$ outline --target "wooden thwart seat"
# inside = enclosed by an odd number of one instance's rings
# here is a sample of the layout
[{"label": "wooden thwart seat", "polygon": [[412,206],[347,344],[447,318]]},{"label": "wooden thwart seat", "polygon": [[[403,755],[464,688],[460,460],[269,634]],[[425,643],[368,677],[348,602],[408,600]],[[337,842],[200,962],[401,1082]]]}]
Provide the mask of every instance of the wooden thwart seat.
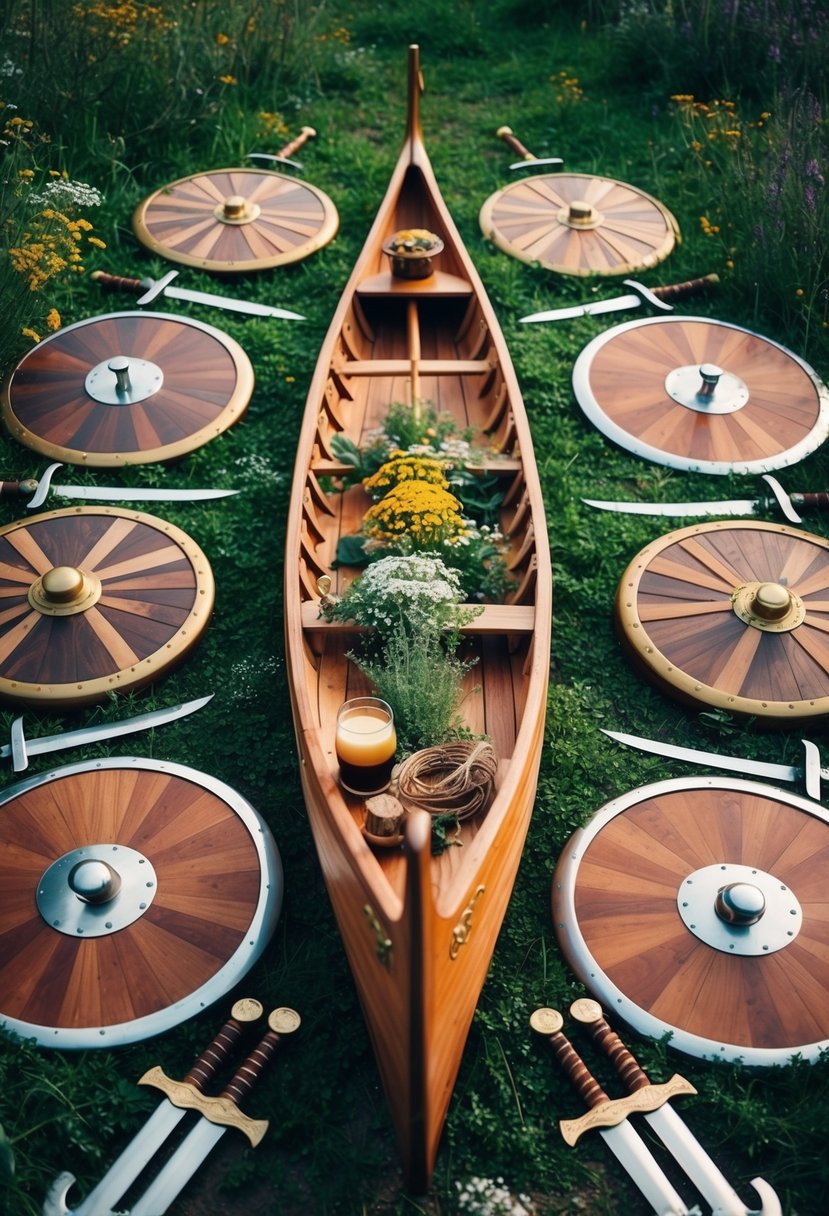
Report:
[{"label": "wooden thwart seat", "polygon": [[[408,359],[350,360],[337,364],[334,369],[337,375],[344,377],[356,376],[365,377],[402,376],[411,374],[412,368],[412,361]],[[417,361],[416,369],[420,375],[484,375],[498,366],[495,360],[423,359]]]},{"label": "wooden thwart seat", "polygon": [[[489,634],[532,633],[535,623],[535,608],[531,605],[493,604],[485,605],[481,614],[462,628],[461,633],[480,635]],[[352,623],[336,621],[330,622],[319,616],[319,600],[304,601],[301,607],[303,631],[310,632],[334,630],[342,632],[361,632],[363,628]]]}]

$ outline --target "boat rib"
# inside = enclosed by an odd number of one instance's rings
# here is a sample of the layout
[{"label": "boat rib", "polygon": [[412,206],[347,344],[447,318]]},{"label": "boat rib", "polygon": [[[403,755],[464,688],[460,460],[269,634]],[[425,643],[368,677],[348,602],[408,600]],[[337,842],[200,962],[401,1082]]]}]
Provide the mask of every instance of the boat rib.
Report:
[{"label": "boat rib", "polygon": [[[438,188],[421,134],[419,47],[410,46],[407,133],[387,191],[326,334],[310,388],[298,446],[287,528],[284,621],[289,681],[303,792],[317,853],[349,962],[395,1126],[407,1186],[418,1194],[427,1189],[467,1037],[516,877],[535,799],[544,735],[552,614],[552,577],[544,510],[526,414],[508,351],[492,306]],[[363,486],[337,483],[349,470],[337,459],[337,434],[363,447],[382,424],[391,402],[427,402],[476,433],[492,454],[485,464],[504,485],[499,525],[508,541],[512,590],[506,603],[489,604],[464,630],[463,655],[478,660],[466,677],[460,715],[469,731],[489,737],[499,762],[491,805],[459,823],[460,845],[431,855],[432,819],[424,809],[409,812],[402,848],[373,848],[362,833],[366,806],[340,788],[334,744],[336,713],[343,700],[373,691],[348,654],[359,640],[354,626],[321,618],[319,579],[328,577],[332,594],[339,594],[360,571],[334,562],[340,537],[356,534],[370,501]],[[444,240],[435,271],[420,281],[393,276],[381,246],[395,231],[424,227]]]}]

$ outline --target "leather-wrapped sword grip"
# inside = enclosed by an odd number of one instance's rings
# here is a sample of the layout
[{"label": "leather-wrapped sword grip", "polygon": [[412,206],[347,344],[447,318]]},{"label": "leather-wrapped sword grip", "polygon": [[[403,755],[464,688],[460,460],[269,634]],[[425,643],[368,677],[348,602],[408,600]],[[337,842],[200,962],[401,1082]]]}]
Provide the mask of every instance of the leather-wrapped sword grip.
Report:
[{"label": "leather-wrapped sword grip", "polygon": [[257,1001],[248,999],[236,1002],[232,1008],[232,1016],[222,1027],[212,1041],[197,1059],[183,1080],[187,1083],[202,1091],[229,1057],[250,1024],[261,1017],[263,1010],[262,1005]]},{"label": "leather-wrapped sword grip", "polygon": [[829,509],[829,492],[804,492],[790,494],[790,498],[793,504],[807,508],[822,510]]},{"label": "leather-wrapped sword grip", "polygon": [[709,287],[719,282],[719,276],[713,273],[704,276],[682,282],[677,284],[658,286],[651,289],[654,295],[661,300],[668,302],[675,299],[703,292]]},{"label": "leather-wrapped sword grip", "polygon": [[235,1073],[222,1092],[221,1098],[228,1099],[237,1105],[251,1090],[272,1058],[284,1035],[296,1029],[299,1024],[299,1016],[292,1010],[280,1009],[272,1012],[269,1016],[269,1030]]},{"label": "leather-wrapped sword grip", "polygon": [[595,1001],[583,999],[575,1002],[571,1005],[570,1012],[574,1019],[586,1027],[599,1048],[606,1053],[628,1091],[632,1092],[650,1086],[650,1080],[633,1055],[605,1020],[600,1005]]},{"label": "leather-wrapped sword grip", "polygon": [[502,126],[497,129],[496,135],[504,140],[515,153],[522,158],[528,160],[532,160],[536,159],[533,155],[521,142],[514,134],[509,126]]},{"label": "leather-wrapped sword grip", "polygon": [[36,491],[38,483],[33,479],[25,479],[18,481],[4,481],[0,482],[0,497],[17,497],[22,496],[29,497]]},{"label": "leather-wrapped sword grip", "polygon": [[100,270],[92,271],[90,278],[98,282],[106,289],[128,291],[134,294],[142,294],[146,289],[146,284],[141,280],[129,277],[114,275]]},{"label": "leather-wrapped sword grip", "polygon": [[277,154],[277,158],[289,158],[305,144],[310,139],[316,137],[316,130],[312,127],[308,126],[304,126],[298,136],[281,148]]}]

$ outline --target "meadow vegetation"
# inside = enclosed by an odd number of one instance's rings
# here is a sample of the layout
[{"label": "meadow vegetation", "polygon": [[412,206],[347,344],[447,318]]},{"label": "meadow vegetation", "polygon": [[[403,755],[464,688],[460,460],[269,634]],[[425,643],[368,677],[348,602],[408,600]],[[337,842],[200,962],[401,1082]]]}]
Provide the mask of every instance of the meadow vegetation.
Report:
[{"label": "meadow vegetation", "polygon": [[[238,994],[298,1009],[304,1024],[250,1098],[250,1112],[272,1123],[256,1152],[226,1140],[174,1209],[182,1215],[453,1216],[646,1213],[646,1206],[597,1138],[566,1147],[556,1121],[580,1113],[579,1102],[527,1025],[539,1004],[564,1010],[584,991],[557,948],[550,910],[552,868],[573,831],[607,800],[651,781],[694,774],[692,768],[625,751],[599,733],[603,726],[786,763],[800,762],[799,736],[681,707],[638,679],[623,659],[612,625],[612,601],[621,572],[637,551],[667,528],[659,519],[589,514],[580,497],[719,498],[746,495],[740,478],[673,473],[616,449],[592,428],[574,401],[570,377],[574,359],[607,317],[537,327],[516,324],[526,313],[617,292],[617,280],[566,278],[507,257],[482,237],[477,217],[484,200],[510,180],[510,152],[494,133],[506,122],[537,156],[563,156],[565,168],[629,181],[661,200],[677,218],[682,237],[667,262],[641,276],[649,286],[717,273],[719,289],[683,310],[737,323],[781,343],[829,378],[828,14],[817,0],[576,0],[561,8],[539,0],[421,0],[420,4],[286,0],[6,0],[0,14],[0,369],[8,374],[33,344],[63,325],[132,306],[100,291],[91,270],[159,278],[171,265],[140,247],[129,225],[134,208],[153,191],[188,174],[241,163],[250,151],[275,152],[307,123],[318,133],[300,153],[306,178],[335,200],[341,223],[335,240],[303,262],[222,282],[193,268],[181,269],[180,284],[275,303],[306,315],[304,322],[249,318],[170,301],[154,306],[220,327],[243,345],[254,366],[257,384],[243,420],[169,469],[141,465],[118,472],[125,485],[213,485],[242,490],[234,499],[157,511],[194,537],[211,561],[218,589],[213,618],[196,652],[150,689],[79,715],[27,714],[31,732],[49,733],[215,692],[200,714],[116,747],[61,753],[66,763],[99,754],[150,755],[191,765],[238,788],[270,823],[285,868],[285,903],[274,940]],[[408,43],[421,46],[424,134],[439,184],[501,318],[527,405],[547,508],[554,562],[555,611],[547,737],[535,811],[515,890],[470,1035],[428,1197],[402,1191],[390,1122],[362,1017],[314,852],[300,791],[282,654],[282,541],[296,438],[319,343],[385,189],[404,134]],[[70,1202],[80,1202],[154,1107],[158,1096],[134,1083],[154,1063],[180,1078],[225,1017],[233,997],[161,1037],[114,1051],[48,1052],[5,1035],[0,1041],[0,1214],[37,1216],[49,1181],[64,1168],[78,1176]],[[681,1071],[699,1091],[680,1110],[750,1204],[749,1180],[759,1174],[778,1190],[786,1216],[818,1216],[829,1190],[826,1059],[770,1069],[706,1063],[626,1036],[653,1079]],[[784,473],[787,490],[826,489],[829,458],[821,449]],[[3,478],[37,476],[41,460],[8,436],[0,436]],[[61,478],[112,483],[112,477],[66,467]],[[20,504],[2,501],[0,524],[18,518]],[[829,536],[825,522],[810,516],[808,530]],[[16,709],[1,714],[6,735]],[[51,771],[45,756],[30,771]]]}]

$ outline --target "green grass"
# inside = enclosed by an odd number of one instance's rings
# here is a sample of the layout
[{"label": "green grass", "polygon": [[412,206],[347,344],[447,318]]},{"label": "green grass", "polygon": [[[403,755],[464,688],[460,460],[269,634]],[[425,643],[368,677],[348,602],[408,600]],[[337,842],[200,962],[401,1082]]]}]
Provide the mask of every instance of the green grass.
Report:
[{"label": "green grass", "polygon": [[[252,145],[259,110],[282,115],[286,140],[308,122],[319,134],[301,153],[308,179],[334,199],[342,221],[335,241],[302,263],[234,280],[233,292],[304,312],[305,323],[247,319],[183,304],[168,309],[221,328],[242,344],[255,367],[256,385],[246,416],[231,430],[168,469],[141,466],[118,476],[138,484],[215,485],[245,490],[232,500],[158,510],[195,539],[208,556],[218,585],[214,615],[196,652],[151,689],[86,715],[28,714],[29,728],[45,733],[214,692],[202,713],[121,745],[60,755],[66,763],[109,752],[171,759],[222,779],[246,796],[273,828],[285,870],[285,905],[270,949],[232,997],[158,1039],[111,1051],[47,1052],[4,1039],[0,1056],[0,1119],[13,1148],[17,1173],[0,1199],[3,1216],[35,1216],[52,1176],[68,1168],[79,1178],[69,1200],[78,1203],[140,1126],[157,1097],[134,1083],[152,1063],[182,1077],[239,994],[298,1009],[304,1022],[249,1100],[250,1113],[271,1119],[270,1131],[255,1152],[224,1141],[204,1176],[174,1210],[188,1216],[280,1211],[285,1216],[448,1216],[458,1210],[456,1182],[501,1175],[514,1194],[531,1193],[539,1213],[639,1214],[648,1210],[597,1137],[566,1148],[556,1121],[579,1113],[579,1102],[527,1025],[538,1004],[564,1009],[584,990],[558,950],[549,907],[553,868],[571,833],[609,799],[655,780],[693,775],[693,769],[625,751],[600,735],[603,726],[759,757],[798,762],[799,736],[706,719],[645,685],[626,664],[612,627],[612,601],[621,572],[639,549],[671,526],[657,519],[590,514],[580,497],[720,498],[746,494],[739,478],[672,473],[611,446],[585,419],[573,396],[569,375],[579,350],[606,326],[602,319],[522,328],[516,319],[528,312],[618,290],[615,281],[566,279],[509,258],[483,240],[477,218],[484,199],[508,182],[511,155],[494,130],[506,122],[536,154],[564,156],[566,168],[628,180],[662,200],[676,215],[683,238],[666,263],[643,276],[650,286],[717,271],[722,290],[693,306],[702,314],[756,329],[807,358],[825,380],[829,372],[825,331],[819,323],[757,294],[700,226],[700,187],[713,189],[681,140],[667,87],[655,93],[615,71],[613,45],[596,19],[600,4],[577,6],[571,19],[537,3],[359,3],[284,6],[279,71],[253,64],[236,86],[218,87],[212,69],[216,33],[239,6],[208,5],[209,35],[181,28],[179,40],[202,38],[191,64],[160,65],[174,82],[151,123],[153,67],[136,52],[133,107],[124,106],[117,75],[109,82],[117,107],[95,93],[96,73],[77,75],[86,92],[59,107],[17,77],[4,77],[2,93],[50,133],[50,166],[101,188],[106,202],[90,216],[108,249],[85,254],[87,274],[52,280],[37,303],[57,307],[65,324],[130,307],[130,300],[102,295],[87,273],[93,269],[157,277],[170,266],[143,253],[129,230],[133,207],[167,181],[237,161]],[[319,870],[300,790],[282,651],[282,548],[294,448],[319,344],[388,181],[404,133],[407,43],[418,40],[426,85],[421,112],[426,142],[441,189],[501,318],[529,413],[547,508],[555,576],[555,615],[547,737],[535,811],[517,882],[469,1037],[428,1198],[402,1192],[392,1129],[348,967]],[[675,1104],[750,1204],[750,1178],[760,1175],[777,1188],[786,1216],[818,1216],[827,1195],[827,1062],[769,1070],[707,1064],[628,1034],[626,1039],[655,1080],[681,1071],[699,1092]],[[826,488],[829,459],[821,450],[780,475],[789,490]],[[0,437],[3,477],[35,476],[46,463],[7,437]],[[561,71],[578,80],[583,96],[555,100]],[[180,283],[211,290],[210,276],[182,268]],[[62,478],[111,482],[111,476],[66,468]],[[0,524],[15,520],[19,509],[3,501]],[[11,368],[29,344],[21,338],[7,358]],[[19,6],[45,22],[50,6]],[[808,530],[829,536],[822,519],[809,517]],[[32,773],[50,771],[55,759],[32,762]],[[742,229],[734,243],[747,249],[752,234]]]}]

